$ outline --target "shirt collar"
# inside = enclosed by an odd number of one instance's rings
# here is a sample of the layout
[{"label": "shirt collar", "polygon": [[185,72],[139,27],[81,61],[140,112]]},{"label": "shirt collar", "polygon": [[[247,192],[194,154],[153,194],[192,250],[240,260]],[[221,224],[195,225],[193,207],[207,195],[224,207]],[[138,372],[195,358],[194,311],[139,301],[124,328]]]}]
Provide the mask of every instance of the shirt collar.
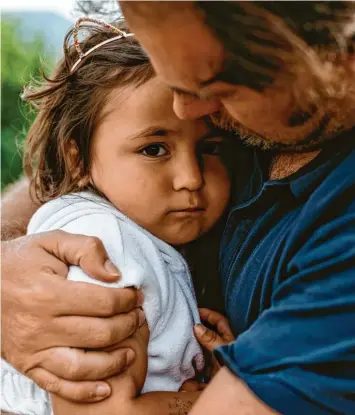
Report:
[{"label": "shirt collar", "polygon": [[296,199],[303,198],[311,194],[314,190],[332,170],[334,166],[340,163],[346,156],[351,151],[355,149],[355,129],[352,129],[337,139],[327,143],[317,157],[315,157],[312,161],[290,176],[280,180],[268,180],[269,168],[272,157],[270,153],[255,150],[254,154],[252,175],[248,185],[240,193],[237,198],[237,202],[233,210],[239,210],[250,206],[260,199],[262,195],[266,193],[269,188],[288,188]]},{"label": "shirt collar", "polygon": [[318,156],[305,166],[295,173],[284,180],[289,184],[291,191],[296,198],[303,198],[309,196],[316,188],[334,168],[337,165],[349,154],[349,152],[355,149],[355,129],[354,129],[337,138],[339,139],[327,143]]}]

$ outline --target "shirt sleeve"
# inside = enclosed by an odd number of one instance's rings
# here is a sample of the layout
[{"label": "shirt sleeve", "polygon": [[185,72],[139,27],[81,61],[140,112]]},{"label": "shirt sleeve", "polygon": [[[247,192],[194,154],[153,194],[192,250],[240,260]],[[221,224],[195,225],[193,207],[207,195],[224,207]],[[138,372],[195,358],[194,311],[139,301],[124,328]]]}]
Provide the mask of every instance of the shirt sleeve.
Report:
[{"label": "shirt sleeve", "polygon": [[271,307],[262,314],[247,331],[240,335],[234,343],[221,347],[216,352],[217,358],[229,368],[234,374],[243,379],[253,392],[270,407],[284,414],[297,415],[302,414],[323,415],[336,414],[355,415],[355,215],[345,215],[319,228],[290,261],[288,271],[288,278],[283,281],[274,293]]},{"label": "shirt sleeve", "polygon": [[18,371],[4,360],[1,358],[1,371],[0,382],[1,396],[0,403],[1,411],[5,411],[10,414],[27,415],[52,415],[51,403],[49,395],[45,390],[41,389],[30,379]]},{"label": "shirt sleeve", "polygon": [[[60,229],[71,233],[97,237],[101,240],[111,261],[115,264],[120,271],[121,277],[117,282],[109,283],[98,280],[89,276],[78,266],[69,266],[68,279],[73,281],[91,283],[112,288],[120,288],[127,287],[142,288],[145,294],[149,294],[148,298],[159,298],[161,295],[159,286],[152,263],[153,259],[149,257],[151,247],[148,240],[143,238],[138,234],[133,233],[126,224],[112,214],[103,212],[80,216],[66,224],[66,225]],[[149,323],[156,325],[161,315],[162,309],[154,302],[145,300],[144,307]]]},{"label": "shirt sleeve", "polygon": [[120,269],[122,276],[118,282],[109,284],[98,281],[90,277],[79,267],[70,266],[69,270],[68,279],[83,282],[115,287],[131,286],[142,289],[144,293],[144,302],[143,306],[150,332],[148,348],[148,368],[145,383],[141,393],[156,391],[178,391],[181,385],[185,380],[193,377],[195,373],[193,361],[199,370],[203,367],[203,356],[199,345],[193,335],[194,315],[198,316],[197,306],[188,275],[187,265],[163,255],[152,240],[141,231],[134,228],[112,215],[106,214],[94,214],[86,216],[81,216],[72,221],[62,229],[69,232],[99,237],[102,241],[112,262]]}]

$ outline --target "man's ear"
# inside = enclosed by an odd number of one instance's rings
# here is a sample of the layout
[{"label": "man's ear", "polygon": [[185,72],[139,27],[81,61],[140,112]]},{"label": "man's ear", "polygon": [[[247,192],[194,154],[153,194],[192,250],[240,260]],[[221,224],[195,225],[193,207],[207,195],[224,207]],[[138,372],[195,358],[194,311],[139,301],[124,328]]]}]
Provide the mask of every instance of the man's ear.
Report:
[{"label": "man's ear", "polygon": [[79,150],[74,140],[70,140],[67,145],[65,150],[67,155],[68,168],[71,175],[72,182],[76,182],[79,188],[83,188],[87,186],[90,181],[90,177],[89,173],[84,174],[83,167],[83,163],[80,157]]}]

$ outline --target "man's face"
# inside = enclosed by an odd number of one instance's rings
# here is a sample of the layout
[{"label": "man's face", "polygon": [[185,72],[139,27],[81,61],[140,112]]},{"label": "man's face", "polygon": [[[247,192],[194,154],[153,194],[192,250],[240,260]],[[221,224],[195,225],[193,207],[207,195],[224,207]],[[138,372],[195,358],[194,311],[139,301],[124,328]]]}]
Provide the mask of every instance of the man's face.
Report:
[{"label": "man's face", "polygon": [[[278,147],[294,149],[300,141],[307,148],[307,138],[317,127],[318,120],[290,126],[290,116],[298,110],[290,92],[291,88],[268,88],[261,93],[244,86],[231,84],[217,79],[224,66],[226,54],[223,45],[210,28],[205,24],[202,12],[191,2],[186,2],[175,9],[174,3],[171,4],[172,10],[167,12],[162,19],[152,19],[128,9],[125,14],[130,27],[149,55],[155,70],[161,76],[174,92],[174,110],[178,117],[184,119],[194,119],[210,114],[215,123],[227,129],[236,131],[242,138],[247,140],[252,144],[260,145],[265,148]],[[152,2],[150,7],[158,7]]]}]

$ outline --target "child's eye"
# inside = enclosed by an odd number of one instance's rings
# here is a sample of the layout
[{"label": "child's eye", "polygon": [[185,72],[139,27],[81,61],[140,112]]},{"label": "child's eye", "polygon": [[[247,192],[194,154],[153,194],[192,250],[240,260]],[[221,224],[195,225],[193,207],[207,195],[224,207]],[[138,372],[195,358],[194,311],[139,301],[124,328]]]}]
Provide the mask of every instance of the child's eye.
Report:
[{"label": "child's eye", "polygon": [[200,150],[202,154],[214,155],[218,156],[221,154],[223,146],[224,141],[203,141],[205,142],[201,143]]},{"label": "child's eye", "polygon": [[160,157],[164,156],[168,154],[168,152],[165,147],[161,144],[152,144],[143,148],[140,152],[146,156],[151,157]]}]

